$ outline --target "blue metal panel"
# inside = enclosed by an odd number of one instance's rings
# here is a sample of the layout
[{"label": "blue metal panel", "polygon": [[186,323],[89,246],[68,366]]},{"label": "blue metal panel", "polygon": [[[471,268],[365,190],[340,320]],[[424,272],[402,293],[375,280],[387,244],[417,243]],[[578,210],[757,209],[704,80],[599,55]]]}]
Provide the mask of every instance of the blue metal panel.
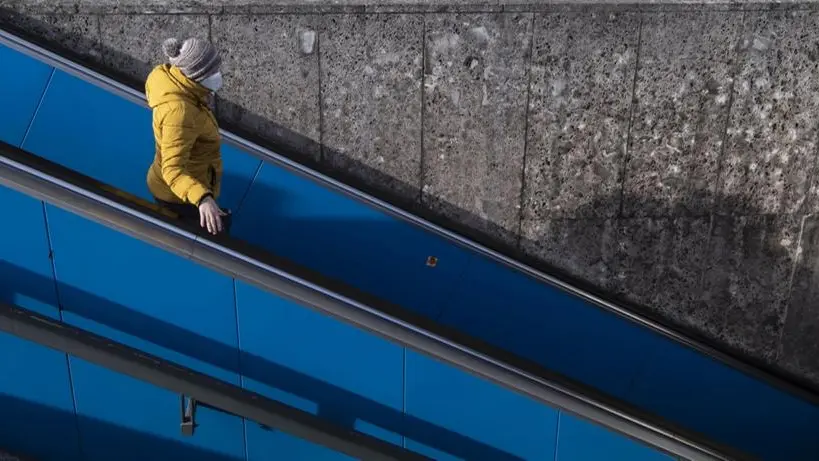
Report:
[{"label": "blue metal panel", "polygon": [[238,344],[232,280],[195,263],[58,208],[48,205],[47,209],[54,255],[59,297],[66,322],[193,368],[238,385]]},{"label": "blue metal panel", "polygon": [[[469,256],[468,252],[454,246],[440,238],[270,164],[265,164],[251,187],[242,210],[236,217],[234,235],[383,298],[429,316],[437,315],[441,301],[462,271]],[[438,257],[438,266],[430,267],[426,265],[428,256]]]},{"label": "blue metal panel", "polygon": [[690,428],[708,434],[716,440],[737,447],[768,460],[819,460],[819,440],[815,436],[819,421],[819,408],[779,391],[748,376],[685,348],[677,346],[664,348],[650,363],[629,394],[630,401]]},{"label": "blue metal panel", "polygon": [[[154,156],[154,144],[150,110],[61,71],[56,71],[24,145],[27,150],[111,185],[146,199],[151,198],[145,182],[147,170]],[[257,159],[230,147],[223,146],[224,179],[220,205],[229,208],[237,208],[261,162]]]},{"label": "blue metal panel", "polygon": [[675,458],[601,427],[561,412],[558,427],[558,440],[555,461],[596,461],[611,460],[644,461],[671,461]]},{"label": "blue metal panel", "polygon": [[0,103],[3,108],[0,112],[0,140],[19,147],[23,140],[53,71],[52,67],[28,57],[7,47],[0,45],[0,62],[5,70],[0,87]]},{"label": "blue metal panel", "polygon": [[[55,259],[59,295],[66,322],[185,365],[238,385],[238,349],[232,280],[177,256],[60,209],[48,205],[47,210]],[[194,438],[182,438],[179,430],[180,414],[178,396],[142,382],[72,358],[72,373],[86,460],[131,459],[202,459],[223,460],[244,458],[242,419],[204,409],[197,414],[201,425]]]},{"label": "blue metal panel", "polygon": [[495,461],[528,460],[553,461],[556,439],[557,411],[517,394],[411,351],[406,352],[406,384],[407,448],[418,451],[438,460],[461,459]]},{"label": "blue metal panel", "polygon": [[222,144],[222,150],[223,170],[222,189],[218,200],[219,204],[222,208],[228,208],[235,211],[238,211],[244,198],[247,193],[255,175],[261,166],[262,161],[232,147],[226,144]]},{"label": "blue metal panel", "polygon": [[[66,355],[9,335],[0,333],[0,423],[0,446],[13,451],[28,454],[41,461],[58,460],[79,460],[78,442],[74,409],[69,383]],[[0,201],[3,205],[6,216],[13,217],[4,227],[0,245],[0,301],[15,304],[54,318],[59,317],[42,204],[37,200],[0,186]]]},{"label": "blue metal panel", "polygon": [[[243,385],[247,388],[327,418],[339,424],[366,432],[397,444],[403,439],[395,433],[401,432],[403,395],[403,354],[401,348],[347,325],[238,281],[236,291],[239,320]],[[278,432],[249,429],[256,423],[248,422],[248,444],[251,460],[267,459],[260,455],[273,450],[284,459],[339,459],[337,455],[328,453],[324,448],[296,440]]]},{"label": "blue metal panel", "polygon": [[617,396],[623,396],[635,374],[645,362],[649,354],[663,339],[651,332],[508,268],[484,258],[476,258],[471,264],[452,299],[443,310],[440,321],[481,338],[563,374]]},{"label": "blue metal panel", "polygon": [[151,125],[151,114],[149,110],[73,76],[58,70],[54,75],[23,147],[29,151],[143,198],[150,199],[145,182],[146,173],[154,154],[154,143]]},{"label": "blue metal panel", "polygon": [[243,422],[240,418],[199,406],[196,413],[197,427],[192,437],[182,436],[180,428],[180,404],[179,395],[73,357],[71,367],[83,446],[84,461],[123,461],[166,460],[241,461],[245,459],[243,437]]},{"label": "blue metal panel", "polygon": [[3,228],[3,236],[0,240],[0,301],[20,306],[54,318],[59,318],[59,313],[44,217],[42,202],[7,188],[0,186],[0,201],[3,205],[5,214],[10,218]]},{"label": "blue metal panel", "polygon": [[39,461],[80,461],[80,457],[76,419],[69,382],[66,355],[4,333],[0,333],[0,446],[13,452],[27,455]]},{"label": "blue metal panel", "polygon": [[246,424],[247,450],[247,461],[301,460],[308,461],[351,461],[355,459],[342,454],[274,429],[263,428],[257,424],[249,421]]}]

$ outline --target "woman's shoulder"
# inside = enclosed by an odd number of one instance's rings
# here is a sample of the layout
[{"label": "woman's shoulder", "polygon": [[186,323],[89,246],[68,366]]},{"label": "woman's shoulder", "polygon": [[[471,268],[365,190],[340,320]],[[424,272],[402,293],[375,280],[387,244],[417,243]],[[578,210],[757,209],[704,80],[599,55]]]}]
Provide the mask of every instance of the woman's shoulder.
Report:
[{"label": "woman's shoulder", "polygon": [[166,102],[153,108],[154,116],[168,123],[172,122],[190,124],[195,124],[202,116],[202,109],[195,104],[185,100],[181,99]]}]

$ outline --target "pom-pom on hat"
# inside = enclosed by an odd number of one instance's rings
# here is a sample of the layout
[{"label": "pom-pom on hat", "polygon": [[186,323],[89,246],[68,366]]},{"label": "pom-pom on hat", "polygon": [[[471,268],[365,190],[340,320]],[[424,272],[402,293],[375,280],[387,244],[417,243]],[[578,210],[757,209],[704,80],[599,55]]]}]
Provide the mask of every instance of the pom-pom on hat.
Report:
[{"label": "pom-pom on hat", "polygon": [[221,58],[215,47],[208,41],[193,37],[182,41],[175,38],[170,38],[164,41],[162,45],[162,49],[164,53],[168,58],[171,64],[177,67],[189,78],[195,81],[199,81],[217,72],[221,64]]}]

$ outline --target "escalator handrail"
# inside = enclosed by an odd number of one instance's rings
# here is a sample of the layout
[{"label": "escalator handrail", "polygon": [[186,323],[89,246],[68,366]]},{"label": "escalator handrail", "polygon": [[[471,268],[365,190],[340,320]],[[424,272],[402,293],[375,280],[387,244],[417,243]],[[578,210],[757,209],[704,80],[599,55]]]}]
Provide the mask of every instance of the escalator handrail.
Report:
[{"label": "escalator handrail", "polygon": [[0,330],[18,337],[88,361],[109,369],[191,398],[223,411],[287,433],[359,459],[378,461],[418,461],[431,459],[369,435],[333,424],[317,416],[170,361],[20,307],[0,302]]},{"label": "escalator handrail", "polygon": [[[610,401],[606,402],[599,396],[593,397],[554,379],[546,379],[541,374],[528,371],[493,356],[402,318],[331,290],[320,284],[294,274],[295,265],[290,264],[287,270],[262,261],[227,245],[204,237],[204,233],[182,228],[156,213],[123,204],[114,197],[78,186],[79,181],[99,186],[99,182],[0,141],[0,184],[36,197],[211,268],[221,273],[253,285],[398,344],[449,364],[550,406],[556,407],[666,452],[691,460],[714,460],[745,459],[745,455],[680,428],[669,429],[670,424],[661,425],[633,409],[626,410]],[[72,176],[70,181],[48,173],[45,169]]]}]

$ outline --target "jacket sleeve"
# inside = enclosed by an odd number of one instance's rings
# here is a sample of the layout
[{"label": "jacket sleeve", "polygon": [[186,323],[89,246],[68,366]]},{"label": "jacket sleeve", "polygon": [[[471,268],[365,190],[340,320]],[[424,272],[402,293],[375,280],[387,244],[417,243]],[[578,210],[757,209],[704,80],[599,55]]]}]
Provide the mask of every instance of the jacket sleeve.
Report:
[{"label": "jacket sleeve", "polygon": [[223,174],[223,164],[221,156],[214,162],[213,168],[214,166],[213,190],[213,194],[214,198],[220,197],[222,180]]},{"label": "jacket sleeve", "polygon": [[197,127],[192,114],[182,108],[176,108],[170,110],[162,119],[160,126],[161,132],[160,150],[161,154],[161,173],[163,180],[167,183],[174,194],[183,201],[197,206],[204,196],[211,192],[206,185],[197,180],[186,171],[192,147],[197,137]]}]

